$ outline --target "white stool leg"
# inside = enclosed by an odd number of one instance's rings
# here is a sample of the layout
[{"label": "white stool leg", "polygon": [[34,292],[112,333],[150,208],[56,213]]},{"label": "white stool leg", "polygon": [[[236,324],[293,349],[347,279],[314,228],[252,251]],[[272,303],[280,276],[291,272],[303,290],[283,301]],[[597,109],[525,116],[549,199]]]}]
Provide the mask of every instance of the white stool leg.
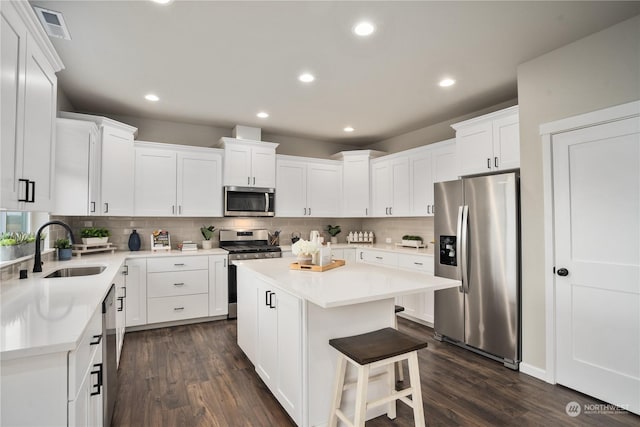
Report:
[{"label": "white stool leg", "polygon": [[358,374],[356,392],[356,396],[354,426],[359,427],[364,427],[366,417],[369,371],[369,365],[357,365]]},{"label": "white stool leg", "polygon": [[[387,365],[386,369],[387,371],[387,381],[389,390],[389,394],[395,393],[395,365],[398,363],[392,363]],[[393,399],[388,404],[387,413],[387,417],[392,420],[396,418],[396,404],[397,400]]]},{"label": "white stool leg", "polygon": [[[397,380],[400,382],[404,382],[403,363],[402,361],[395,362],[395,366],[397,370]],[[397,314],[395,314],[394,317],[395,323],[394,327],[397,331],[398,325]]]},{"label": "white stool leg", "polygon": [[334,383],[334,397],[333,395],[331,410],[329,422],[329,427],[336,427],[338,419],[336,411],[340,408],[342,397],[344,385],[347,361],[345,357],[340,353],[338,353],[337,365]]},{"label": "white stool leg", "polygon": [[411,385],[412,393],[411,397],[413,405],[414,421],[416,427],[425,427],[425,422],[423,404],[421,392],[421,387],[418,363],[417,351],[413,351],[409,356],[408,362],[409,368],[409,376]]}]

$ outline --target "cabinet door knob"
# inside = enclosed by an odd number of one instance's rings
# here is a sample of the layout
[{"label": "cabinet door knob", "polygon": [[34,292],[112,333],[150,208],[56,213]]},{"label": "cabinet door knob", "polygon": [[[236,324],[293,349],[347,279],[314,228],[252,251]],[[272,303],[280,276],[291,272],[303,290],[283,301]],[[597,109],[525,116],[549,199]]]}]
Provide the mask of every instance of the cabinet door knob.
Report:
[{"label": "cabinet door knob", "polygon": [[557,270],[557,275],[564,277],[569,275],[569,271],[565,268],[561,268]]}]

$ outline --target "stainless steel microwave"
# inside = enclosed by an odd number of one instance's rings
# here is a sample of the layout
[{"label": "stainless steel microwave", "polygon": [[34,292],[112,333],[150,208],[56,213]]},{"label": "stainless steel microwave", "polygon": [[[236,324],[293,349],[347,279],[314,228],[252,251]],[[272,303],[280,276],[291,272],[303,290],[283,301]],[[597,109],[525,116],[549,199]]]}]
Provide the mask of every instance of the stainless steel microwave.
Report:
[{"label": "stainless steel microwave", "polygon": [[233,186],[224,186],[224,216],[229,217],[271,217],[275,216],[275,188],[269,188],[243,187]]}]

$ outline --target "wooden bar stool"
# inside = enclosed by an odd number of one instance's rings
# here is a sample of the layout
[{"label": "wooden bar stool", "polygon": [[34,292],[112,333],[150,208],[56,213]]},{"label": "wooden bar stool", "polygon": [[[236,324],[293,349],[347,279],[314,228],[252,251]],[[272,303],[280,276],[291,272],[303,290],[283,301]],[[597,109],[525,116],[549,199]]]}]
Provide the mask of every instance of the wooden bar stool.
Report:
[{"label": "wooden bar stool", "polygon": [[[404,382],[404,374],[403,370],[402,361],[398,361],[395,365],[397,373],[397,381],[402,382]],[[396,315],[399,313],[404,311],[405,309],[404,307],[396,304],[394,310]],[[397,316],[394,317],[395,325],[396,326],[394,326],[396,330],[398,329],[398,325]]]},{"label": "wooden bar stool", "polygon": [[[415,426],[425,427],[425,423],[422,398],[417,354],[417,350],[427,347],[427,343],[391,328],[385,328],[376,331],[354,336],[331,339],[328,343],[339,351],[329,425],[335,427],[339,418],[349,426],[364,426],[367,409],[382,405],[388,404],[387,417],[391,419],[396,419],[396,400],[400,400],[413,409]],[[395,362],[408,360],[409,370],[410,387],[400,391],[395,391],[395,381],[394,368]],[[374,380],[383,379],[385,374],[390,392],[388,396],[367,403],[368,382]],[[340,408],[343,391],[356,385],[356,396],[354,422],[350,421]],[[357,382],[345,384],[345,378],[347,362],[351,363],[357,370]],[[386,371],[371,377],[369,370],[386,365]]]}]

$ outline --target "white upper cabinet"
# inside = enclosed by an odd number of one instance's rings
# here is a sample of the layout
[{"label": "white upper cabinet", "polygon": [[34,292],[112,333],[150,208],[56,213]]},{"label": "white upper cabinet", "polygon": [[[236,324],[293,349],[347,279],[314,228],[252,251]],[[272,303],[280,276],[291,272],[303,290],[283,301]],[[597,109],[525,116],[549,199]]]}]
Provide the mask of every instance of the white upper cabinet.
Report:
[{"label": "white upper cabinet", "polygon": [[457,178],[457,166],[455,160],[456,154],[455,139],[445,141],[428,145],[423,147],[405,152],[410,157],[411,183],[411,216],[430,216],[434,214],[434,196],[433,183],[438,182],[452,180]]},{"label": "white upper cabinet", "polygon": [[137,132],[137,128],[103,117],[76,113],[60,112],[60,117],[71,119],[89,121],[95,123],[99,128],[100,164],[100,195],[95,198],[101,200],[96,214],[107,216],[133,216],[134,208],[134,166],[135,161],[133,140]]},{"label": "white upper cabinet", "polygon": [[51,211],[54,200],[55,135],[55,123],[57,88],[57,79],[55,73],[64,68],[61,61],[43,30],[28,2],[4,2],[0,3],[1,76],[0,91],[2,95],[1,105],[0,180],[0,209],[31,211]]},{"label": "white upper cabinet", "polygon": [[140,216],[222,216],[222,157],[219,150],[207,148],[196,148],[159,143],[143,142],[135,142],[135,215]]},{"label": "white upper cabinet", "polygon": [[289,156],[277,156],[276,211],[276,216],[283,217],[339,217],[342,198],[342,162]]},{"label": "white upper cabinet", "polygon": [[342,211],[342,217],[366,217],[371,215],[370,199],[370,160],[383,154],[382,152],[370,150],[357,150],[355,151],[343,151],[331,157],[335,159],[341,159],[343,163]]},{"label": "white upper cabinet", "polygon": [[276,156],[275,151],[278,144],[268,142],[252,141],[224,137],[221,138],[219,146],[224,148],[224,166],[223,185],[229,186],[275,188],[276,184]]},{"label": "white upper cabinet", "polygon": [[55,200],[53,213],[57,215],[75,215],[80,216],[95,215],[100,206],[100,149],[98,128],[95,123],[86,121],[60,118],[57,122],[55,180]]},{"label": "white upper cabinet", "polygon": [[372,208],[372,216],[380,217],[395,216],[408,216],[410,213],[410,183],[409,156],[403,154],[387,156],[377,159],[371,161],[371,186]]},{"label": "white upper cabinet", "polygon": [[456,132],[456,138],[458,169],[458,175],[462,176],[518,168],[520,164],[519,133],[519,122],[518,105],[509,108],[452,125]]}]

